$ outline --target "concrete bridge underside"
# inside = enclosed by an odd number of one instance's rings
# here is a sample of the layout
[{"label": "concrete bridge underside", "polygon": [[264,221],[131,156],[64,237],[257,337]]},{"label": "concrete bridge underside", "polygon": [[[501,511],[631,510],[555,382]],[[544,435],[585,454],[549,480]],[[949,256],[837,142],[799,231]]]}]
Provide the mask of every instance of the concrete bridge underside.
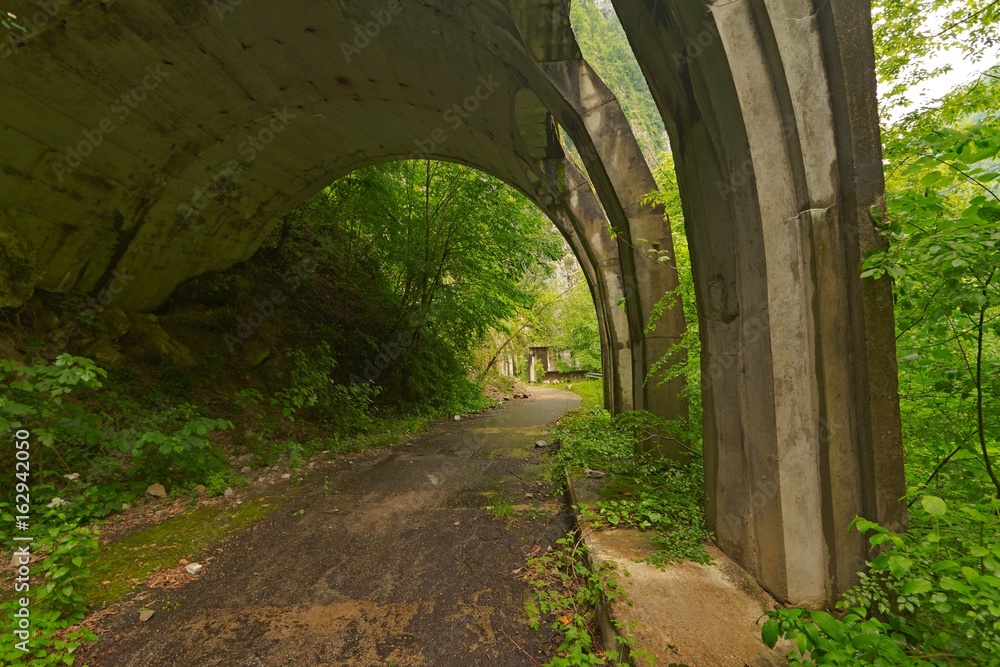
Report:
[{"label": "concrete bridge underside", "polygon": [[[95,294],[119,272],[134,275],[117,301],[124,307],[153,310],[186,278],[248,259],[281,216],[345,173],[386,160],[425,156],[469,164],[505,180],[530,196],[563,232],[585,269],[601,325],[610,408],[645,409],[670,417],[687,414],[679,384],[647,382],[651,366],[684,334],[683,316],[675,306],[646,329],[656,302],[678,283],[674,267],[658,261],[654,247],[672,254],[671,232],[662,210],[642,203],[655,184],[615,97],[582,58],[569,23],[568,0],[331,0],[165,0],[50,2],[8,0],[4,6],[28,23],[29,33],[4,40],[0,52],[0,253],[23,264],[0,279],[0,306],[16,306],[37,288]],[[879,242],[868,211],[883,202],[869,6],[862,0],[613,1],[671,135],[693,260],[703,348],[708,515],[719,544],[780,599],[820,605],[853,583],[866,558],[865,544],[847,525],[857,514],[898,527],[904,522],[902,468],[891,302],[888,284],[859,279],[860,256]],[[563,153],[561,134],[570,136],[584,162],[578,166]]]}]

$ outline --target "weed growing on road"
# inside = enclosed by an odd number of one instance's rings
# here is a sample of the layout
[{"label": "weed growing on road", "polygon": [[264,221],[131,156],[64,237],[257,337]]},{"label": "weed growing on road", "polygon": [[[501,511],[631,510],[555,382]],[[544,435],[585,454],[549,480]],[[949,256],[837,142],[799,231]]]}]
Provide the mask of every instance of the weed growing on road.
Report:
[{"label": "weed growing on road", "polygon": [[509,521],[516,514],[513,505],[510,499],[502,496],[496,496],[487,508],[491,515],[500,520]]},{"label": "weed growing on road", "polygon": [[[530,626],[537,632],[545,621],[562,638],[555,657],[543,667],[583,667],[605,664],[609,661],[624,665],[631,664],[621,651],[604,651],[594,646],[594,639],[597,635],[596,614],[601,605],[622,601],[631,604],[626,591],[617,583],[614,566],[602,563],[590,564],[588,556],[588,549],[573,532],[557,541],[557,548],[529,558],[524,577],[532,588],[533,598],[525,604]],[[635,647],[630,628],[616,623],[618,644],[627,648],[632,658],[640,658],[652,666],[653,662],[648,652]]]},{"label": "weed growing on road", "polygon": [[628,412],[613,418],[605,410],[590,410],[566,417],[555,428],[553,436],[562,446],[554,456],[555,464],[553,471],[556,480],[564,479],[566,471],[595,470],[607,475],[600,493],[604,497],[592,507],[582,507],[584,516],[596,528],[609,527],[636,528],[653,533],[651,543],[657,552],[648,560],[657,565],[688,560],[707,564],[711,560],[703,545],[712,535],[706,531],[703,505],[704,483],[700,456],[693,451],[693,463],[682,463],[648,454],[637,454],[637,444],[655,434],[672,434],[678,430],[675,424],[644,412]]}]

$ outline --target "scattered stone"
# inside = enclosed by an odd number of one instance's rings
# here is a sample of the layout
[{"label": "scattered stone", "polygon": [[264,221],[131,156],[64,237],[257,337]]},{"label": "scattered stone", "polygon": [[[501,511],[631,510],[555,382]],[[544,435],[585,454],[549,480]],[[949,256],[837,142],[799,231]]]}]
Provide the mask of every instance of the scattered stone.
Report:
[{"label": "scattered stone", "polygon": [[227,487],[224,491],[223,495],[227,497],[232,496],[234,492],[232,488]]},{"label": "scattered stone", "polygon": [[141,610],[139,614],[139,620],[144,623],[148,621],[152,618],[156,611],[150,610]]},{"label": "scattered stone", "polygon": [[[21,556],[18,556],[15,552],[11,559],[10,565],[12,569],[16,569],[22,565]],[[30,564],[30,559],[29,562],[23,564]]]},{"label": "scattered stone", "polygon": [[192,575],[199,575],[203,571],[204,567],[201,563],[188,563],[184,568],[186,572]]},{"label": "scattered stone", "polygon": [[537,448],[544,448],[548,446],[547,442],[543,440],[538,440],[540,441],[536,441],[535,446]]},{"label": "scattered stone", "polygon": [[534,498],[534,494],[532,493],[527,493],[526,492],[525,497],[529,499],[533,499]]},{"label": "scattered stone", "polygon": [[461,419],[462,418],[458,415],[455,415],[453,419],[455,420],[453,421],[460,421]]},{"label": "scattered stone", "polygon": [[165,498],[167,495],[165,488],[162,484],[156,483],[149,486],[146,491],[147,495],[158,498]]},{"label": "scattered stone", "polygon": [[247,364],[251,368],[255,368],[260,365],[271,356],[272,350],[264,345],[252,342],[244,348],[244,358]]},{"label": "scattered stone", "polygon": [[252,468],[249,466],[243,466],[240,470],[241,475],[242,474],[247,474],[251,472],[252,472]]},{"label": "scattered stone", "polygon": [[119,339],[129,331],[131,327],[131,323],[126,313],[118,306],[113,304],[109,304],[100,312],[99,316],[103,324],[110,339],[115,340]]},{"label": "scattered stone", "polygon": [[409,442],[405,443],[406,448],[407,447],[409,447],[413,446],[414,443],[412,442]]},{"label": "scattered stone", "polygon": [[586,469],[584,472],[585,476],[589,478],[599,479],[604,477],[607,474],[604,472],[590,469]]},{"label": "scattered stone", "polygon": [[262,475],[262,476],[259,477],[258,476],[257,481],[262,483],[263,482],[266,480],[266,477]]},{"label": "scattered stone", "polygon": [[521,398],[526,399],[530,398],[528,394],[523,394],[522,393]]},{"label": "scattered stone", "polygon": [[130,503],[125,502],[123,503],[122,504],[122,511],[126,511],[130,510],[132,506]]},{"label": "scattered stone", "polygon": [[195,486],[192,490],[192,494],[198,496],[202,496],[207,492],[207,488],[203,485],[200,484]]},{"label": "scattered stone", "polygon": [[156,316],[151,314],[137,313],[128,313],[131,324],[128,341],[132,344],[130,353],[151,363],[173,365],[187,367],[195,366],[196,362],[189,349],[183,344],[173,339],[160,325]]},{"label": "scattered stone", "polygon": [[291,474],[289,473],[285,473],[281,475],[281,479],[282,479],[286,480],[291,478]]},{"label": "scattered stone", "polygon": [[179,565],[184,566],[185,566],[190,562],[186,559],[183,558],[179,560]]}]

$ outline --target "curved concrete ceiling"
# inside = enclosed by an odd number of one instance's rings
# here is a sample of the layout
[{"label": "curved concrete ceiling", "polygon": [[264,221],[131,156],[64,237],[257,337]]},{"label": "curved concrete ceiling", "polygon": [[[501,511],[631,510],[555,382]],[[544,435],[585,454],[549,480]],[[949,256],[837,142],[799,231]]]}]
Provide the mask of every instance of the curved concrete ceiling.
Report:
[{"label": "curved concrete ceiling", "polygon": [[91,4],[57,19],[37,35],[29,36],[0,67],[2,142],[5,156],[0,191],[6,217],[32,239],[45,270],[40,285],[63,291],[92,291],[114,268],[137,275],[122,297],[124,304],[142,309],[157,305],[185,277],[247,258],[277,218],[336,178],[366,164],[405,157],[434,157],[471,164],[532,193],[532,165],[549,147],[548,115],[533,88],[558,107],[559,97],[533,61],[504,3],[299,2],[256,2]]}]

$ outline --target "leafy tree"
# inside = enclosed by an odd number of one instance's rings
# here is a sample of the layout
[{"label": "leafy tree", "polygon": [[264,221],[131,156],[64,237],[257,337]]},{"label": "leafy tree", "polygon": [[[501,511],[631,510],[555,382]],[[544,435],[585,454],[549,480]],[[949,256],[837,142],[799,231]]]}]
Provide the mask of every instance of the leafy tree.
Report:
[{"label": "leafy tree", "polygon": [[951,68],[946,64],[932,64],[935,56],[949,50],[961,52],[965,57],[977,62],[1000,42],[1000,36],[995,27],[1000,18],[1000,4],[994,0],[875,0],[873,4],[874,36],[878,76],[884,90],[882,98],[883,111],[890,112],[896,108],[910,106],[907,96],[916,86],[937,75],[947,73]]},{"label": "leafy tree", "polygon": [[399,357],[377,380],[389,389],[388,396],[412,402],[443,399],[449,387],[464,378],[471,356],[492,329],[503,329],[518,310],[532,307],[538,293],[527,277],[536,271],[547,271],[546,263],[560,256],[560,243],[551,225],[531,202],[502,182],[476,170],[459,165],[425,160],[391,163],[361,170],[339,180],[295,213],[296,224],[306,229],[317,246],[331,248],[325,267],[338,285],[345,286],[338,313],[369,342],[368,358],[388,341],[395,341]]},{"label": "leafy tree", "polygon": [[[932,465],[932,481],[947,462],[977,457],[1000,498],[1000,482],[990,449],[996,448],[997,409],[1000,405],[1000,364],[997,357],[1000,326],[1000,203],[996,157],[1000,151],[1000,131],[987,125],[973,124],[960,129],[941,128],[912,143],[910,153],[890,175],[889,218],[883,229],[891,242],[890,249],[876,251],[866,260],[864,277],[888,274],[895,280],[904,415],[913,457],[928,466],[928,458],[940,462]],[[943,409],[957,419],[940,420]]]}]

